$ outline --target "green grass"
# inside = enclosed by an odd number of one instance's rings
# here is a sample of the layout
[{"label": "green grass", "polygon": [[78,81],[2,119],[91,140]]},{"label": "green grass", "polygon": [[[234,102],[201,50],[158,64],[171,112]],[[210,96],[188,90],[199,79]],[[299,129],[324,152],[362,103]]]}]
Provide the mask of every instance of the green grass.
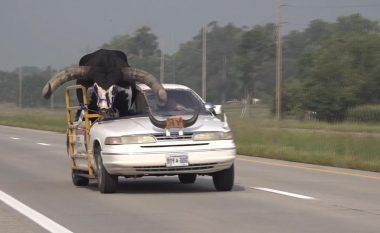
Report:
[{"label": "green grass", "polygon": [[[246,119],[254,120],[255,125],[262,127],[269,128],[310,129],[319,130],[333,131],[344,132],[359,132],[376,133],[380,133],[380,124],[372,123],[361,123],[349,122],[331,123],[316,121],[303,121],[291,119],[286,119],[279,121],[274,121],[274,117],[270,114],[270,110],[267,105],[251,105],[247,110],[245,116]],[[243,106],[235,104],[231,105],[223,106],[223,110],[232,118],[238,118],[240,117]]]},{"label": "green grass", "polygon": [[66,114],[64,110],[57,110],[51,111],[44,109],[21,109],[10,106],[4,107],[0,114],[0,125],[14,126],[18,127],[36,129],[52,131],[59,132],[66,132]]},{"label": "green grass", "polygon": [[[267,109],[261,106],[250,108],[248,118],[240,119],[239,108],[232,111],[228,112],[230,125],[233,131],[239,155],[240,154],[271,158],[308,163],[366,170],[380,172],[380,155],[379,151],[380,139],[380,125],[376,124],[365,124],[351,123],[329,124],[324,122],[288,120],[277,121],[273,120]],[[5,125],[62,132],[66,132],[66,115],[64,110],[58,110],[54,111],[33,109],[20,109],[13,107],[5,106],[1,106],[3,110],[0,114],[0,124]]]},{"label": "green grass", "polygon": [[[240,154],[271,158],[316,164],[358,169],[380,172],[380,155],[379,151],[380,135],[371,133],[358,134],[360,127],[355,125],[355,133],[346,131],[350,126],[342,126],[334,125],[329,128],[327,124],[314,122],[312,129],[303,126],[301,121],[297,126],[295,122],[291,122],[297,127],[290,128],[288,125],[285,129],[281,122],[271,121],[265,120],[264,123],[259,120],[232,118],[230,124],[233,131],[239,155]],[[310,130],[296,130],[305,128]],[[343,127],[344,131],[339,131]],[[366,129],[367,125],[362,127]]]}]

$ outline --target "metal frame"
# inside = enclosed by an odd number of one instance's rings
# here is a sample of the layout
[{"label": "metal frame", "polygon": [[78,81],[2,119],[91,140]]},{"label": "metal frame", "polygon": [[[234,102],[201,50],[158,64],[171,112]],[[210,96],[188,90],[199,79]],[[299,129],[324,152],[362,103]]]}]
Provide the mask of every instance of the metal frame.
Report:
[{"label": "metal frame", "polygon": [[[88,101],[87,88],[80,85],[75,85],[67,87],[66,86],[65,93],[67,123],[68,149],[68,153],[70,160],[71,169],[76,170],[88,172],[87,176],[90,178],[95,178],[95,170],[93,166],[92,167],[93,161],[93,153],[92,148],[89,148],[90,142],[90,130],[92,123],[91,119],[99,120],[100,116],[99,114],[90,114],[87,109]],[[74,122],[79,122],[75,120],[76,116],[76,112],[80,110],[84,111],[83,120],[84,120],[85,140],[86,153],[85,156],[88,165],[87,170],[76,166],[75,158],[84,158],[79,155],[75,153],[75,130],[84,126],[75,125]],[[79,105],[75,106],[71,106],[71,102],[70,102],[72,94],[75,90],[75,94],[78,89],[82,90],[83,97],[83,101],[84,107]]]}]

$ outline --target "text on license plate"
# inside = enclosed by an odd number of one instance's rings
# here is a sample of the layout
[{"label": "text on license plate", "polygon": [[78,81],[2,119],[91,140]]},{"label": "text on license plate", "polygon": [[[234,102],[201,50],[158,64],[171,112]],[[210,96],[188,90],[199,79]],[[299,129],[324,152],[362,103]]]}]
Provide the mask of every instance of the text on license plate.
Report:
[{"label": "text on license plate", "polygon": [[170,155],[168,156],[167,157],[167,161],[166,166],[169,167],[186,166],[188,166],[188,156],[186,155]]}]

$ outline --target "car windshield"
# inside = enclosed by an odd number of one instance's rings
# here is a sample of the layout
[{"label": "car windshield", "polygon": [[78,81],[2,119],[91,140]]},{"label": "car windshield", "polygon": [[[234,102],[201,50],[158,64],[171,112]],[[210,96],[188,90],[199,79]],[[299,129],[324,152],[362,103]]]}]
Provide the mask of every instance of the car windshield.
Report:
[{"label": "car windshield", "polygon": [[211,114],[207,112],[201,99],[190,90],[176,89],[166,89],[168,98],[166,106],[160,106],[157,99],[156,95],[150,90],[145,92],[146,101],[150,108],[153,114],[163,116],[188,115],[192,115],[198,110],[200,110],[200,114]]}]

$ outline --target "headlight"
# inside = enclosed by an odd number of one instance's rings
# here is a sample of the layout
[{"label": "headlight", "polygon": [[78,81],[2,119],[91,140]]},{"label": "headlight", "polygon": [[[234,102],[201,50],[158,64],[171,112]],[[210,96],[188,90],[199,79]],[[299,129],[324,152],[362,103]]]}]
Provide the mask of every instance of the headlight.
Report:
[{"label": "headlight", "polygon": [[232,132],[230,131],[228,132],[209,132],[194,134],[193,139],[195,141],[201,141],[218,140],[229,140],[233,139]]},{"label": "headlight", "polygon": [[155,143],[156,141],[154,137],[150,135],[133,135],[129,136],[113,137],[107,137],[105,140],[105,144],[108,145],[113,145],[132,144],[140,144],[151,143]]}]

